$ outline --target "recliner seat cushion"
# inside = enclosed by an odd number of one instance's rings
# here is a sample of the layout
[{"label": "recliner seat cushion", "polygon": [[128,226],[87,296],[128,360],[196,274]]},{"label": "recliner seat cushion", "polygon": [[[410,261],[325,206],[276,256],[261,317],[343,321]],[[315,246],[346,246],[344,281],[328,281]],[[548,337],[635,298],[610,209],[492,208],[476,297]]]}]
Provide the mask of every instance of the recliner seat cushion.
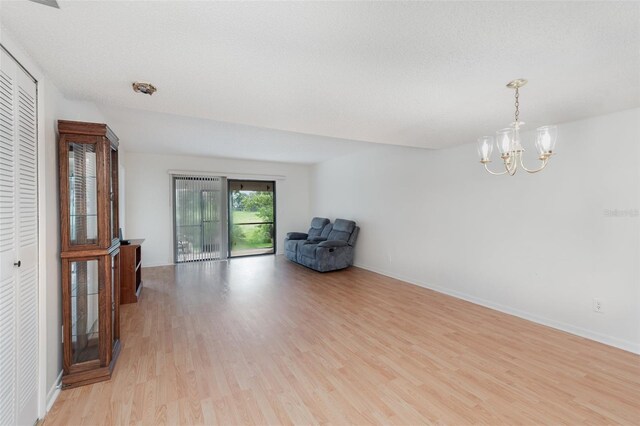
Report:
[{"label": "recliner seat cushion", "polygon": [[317,246],[318,248],[318,243],[314,243],[310,242],[307,241],[307,242],[298,246],[298,251],[300,256],[306,257],[311,259],[315,259],[315,253]]},{"label": "recliner seat cushion", "polygon": [[347,246],[348,244],[346,241],[342,240],[329,240],[325,241],[319,242],[318,247],[334,248]]}]

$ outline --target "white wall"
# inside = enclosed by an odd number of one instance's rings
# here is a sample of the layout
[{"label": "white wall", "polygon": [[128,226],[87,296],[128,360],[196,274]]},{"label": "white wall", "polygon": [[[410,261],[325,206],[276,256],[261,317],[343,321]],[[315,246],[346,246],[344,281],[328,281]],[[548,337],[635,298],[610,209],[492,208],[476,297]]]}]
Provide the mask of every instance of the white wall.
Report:
[{"label": "white wall", "polygon": [[[356,265],[508,312],[629,350],[640,352],[640,217],[606,217],[605,209],[619,209],[634,214],[640,206],[640,108],[559,126],[558,153],[543,172],[534,175],[520,174],[513,177],[488,175],[477,161],[475,148],[472,144],[438,152],[398,147],[378,147],[364,153],[327,161],[316,166],[312,175],[312,214],[354,219],[362,226],[356,252]],[[604,303],[604,313],[596,313],[591,309],[594,296]]]},{"label": "white wall", "polygon": [[44,123],[45,139],[44,150],[39,152],[44,168],[40,168],[39,173],[44,176],[39,189],[41,196],[41,212],[44,204],[44,215],[41,213],[40,220],[45,222],[45,234],[40,233],[40,238],[45,240],[46,250],[40,258],[40,263],[44,262],[46,269],[46,275],[40,277],[40,285],[46,285],[46,387],[49,398],[53,395],[58,377],[62,369],[62,355],[61,332],[62,321],[61,298],[60,235],[57,170],[57,139],[56,120],[59,114],[60,105],[63,99],[61,94],[53,84],[49,82],[44,100],[44,116],[39,116],[39,123]]},{"label": "white wall", "polygon": [[177,170],[211,172],[222,172],[231,174],[274,175],[283,175],[285,179],[276,181],[276,190],[277,208],[276,212],[277,252],[281,253],[285,233],[291,231],[308,229],[310,219],[309,210],[309,182],[310,166],[281,163],[199,157],[175,156],[127,152],[125,167],[126,205],[126,217],[127,231],[124,238],[146,238],[143,248],[143,266],[173,264],[172,231],[172,198],[170,170]]}]

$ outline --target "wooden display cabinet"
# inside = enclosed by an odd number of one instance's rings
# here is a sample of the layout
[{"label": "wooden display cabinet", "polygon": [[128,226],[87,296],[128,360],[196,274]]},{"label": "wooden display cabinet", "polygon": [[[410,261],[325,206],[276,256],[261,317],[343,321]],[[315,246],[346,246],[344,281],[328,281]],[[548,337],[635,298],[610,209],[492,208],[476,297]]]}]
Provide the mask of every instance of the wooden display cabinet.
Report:
[{"label": "wooden display cabinet", "polygon": [[120,348],[119,331],[120,245],[118,233],[118,139],[106,124],[65,121],[59,121],[59,175],[61,238],[63,335],[63,388],[73,387],[110,379]]}]

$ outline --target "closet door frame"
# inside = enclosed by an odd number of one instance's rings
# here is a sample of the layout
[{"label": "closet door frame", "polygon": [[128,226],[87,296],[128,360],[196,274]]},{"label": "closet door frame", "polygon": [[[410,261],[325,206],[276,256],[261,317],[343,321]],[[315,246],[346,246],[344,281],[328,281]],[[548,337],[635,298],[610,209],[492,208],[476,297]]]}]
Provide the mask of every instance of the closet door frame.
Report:
[{"label": "closet door frame", "polygon": [[[38,319],[38,370],[37,397],[38,401],[37,414],[38,419],[43,419],[46,413],[59,393],[59,387],[54,386],[47,390],[47,291],[47,241],[45,237],[47,228],[46,221],[47,216],[45,191],[46,177],[44,173],[46,161],[46,154],[45,131],[46,127],[45,116],[45,97],[46,85],[44,75],[37,65],[25,54],[20,45],[15,42],[9,35],[0,30],[0,49],[14,60],[21,69],[35,82],[36,116],[36,145],[37,149],[36,170],[37,193],[36,197],[38,218],[37,225],[37,253],[38,265],[37,269]],[[51,284],[53,292],[59,285],[58,278],[54,277]],[[56,385],[61,382],[62,371],[60,371],[56,381]],[[55,194],[50,194],[49,197],[56,198]]]}]

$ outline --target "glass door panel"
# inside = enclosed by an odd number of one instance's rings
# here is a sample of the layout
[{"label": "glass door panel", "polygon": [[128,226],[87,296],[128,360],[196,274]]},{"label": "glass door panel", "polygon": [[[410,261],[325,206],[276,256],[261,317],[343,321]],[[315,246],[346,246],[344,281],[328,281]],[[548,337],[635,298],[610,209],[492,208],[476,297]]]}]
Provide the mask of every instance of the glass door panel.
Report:
[{"label": "glass door panel", "polygon": [[120,273],[120,253],[115,253],[111,258],[111,310],[111,331],[112,347],[114,347],[119,337],[119,326],[118,322],[119,318],[117,314],[119,307],[119,303]]},{"label": "glass door panel", "polygon": [[70,262],[70,274],[71,316],[70,320],[71,326],[71,356],[73,364],[99,359],[99,262],[95,259]]},{"label": "glass door panel", "polygon": [[230,257],[265,254],[275,254],[275,181],[261,181],[229,180],[229,253]]},{"label": "glass door panel", "polygon": [[110,150],[110,228],[111,232],[110,236],[112,241],[119,239],[118,205],[118,151],[112,147]]},{"label": "glass door panel", "polygon": [[177,263],[195,261],[220,259],[222,251],[222,209],[224,205],[222,201],[222,179],[218,177],[192,176],[174,176],[174,258]]},{"label": "glass door panel", "polygon": [[76,143],[72,142],[68,145],[68,169],[70,228],[70,242],[71,246],[97,244],[98,235],[97,218],[98,209],[97,202],[97,178],[96,145],[87,143]]}]

